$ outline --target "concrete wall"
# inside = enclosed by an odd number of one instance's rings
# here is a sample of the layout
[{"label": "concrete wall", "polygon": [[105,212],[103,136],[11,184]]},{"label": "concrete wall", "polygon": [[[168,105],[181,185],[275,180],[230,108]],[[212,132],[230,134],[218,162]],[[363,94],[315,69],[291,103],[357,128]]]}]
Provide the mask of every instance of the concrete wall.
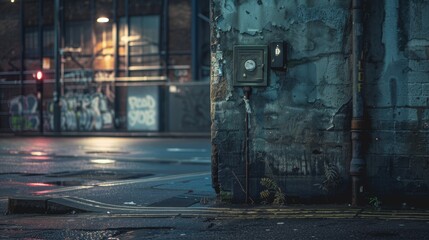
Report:
[{"label": "concrete wall", "polygon": [[[250,101],[252,112],[250,116],[250,194],[256,202],[262,188],[259,183],[261,177],[268,177],[276,181],[290,199],[309,199],[350,200],[349,164],[351,157],[350,125],[352,108],[351,53],[351,1],[337,0],[254,1],[246,0],[238,1],[222,0],[212,2],[212,52],[211,105],[214,187],[223,192],[231,192],[235,200],[240,201],[244,198],[245,166],[244,162],[245,108],[242,89],[232,87],[233,64],[233,45],[267,45],[275,40],[288,42],[287,72],[269,70],[269,79],[267,87],[253,89]],[[364,142],[364,151],[368,166],[368,195],[383,196],[395,189],[399,196],[410,192],[429,195],[428,182],[429,120],[428,101],[429,79],[428,49],[429,27],[422,23],[429,22],[429,2],[421,0],[407,1],[406,0],[365,2],[365,79],[365,117],[368,123],[368,130]]]},{"label": "concrete wall", "polygon": [[407,1],[403,0],[395,0],[376,3],[371,3],[369,7],[369,16],[366,28],[368,32],[366,42],[368,48],[366,70],[366,106],[371,130],[368,137],[368,151],[367,155],[369,180],[373,191],[386,196],[398,193],[408,196],[428,195],[429,191],[429,68],[429,25],[424,23],[429,22],[429,2],[420,0]]}]

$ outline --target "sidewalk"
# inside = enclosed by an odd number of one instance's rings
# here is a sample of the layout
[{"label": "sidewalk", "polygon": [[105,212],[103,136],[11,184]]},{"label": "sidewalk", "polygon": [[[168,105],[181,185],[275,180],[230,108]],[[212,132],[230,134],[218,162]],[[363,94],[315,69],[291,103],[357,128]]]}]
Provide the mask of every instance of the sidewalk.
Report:
[{"label": "sidewalk", "polygon": [[146,207],[115,205],[69,196],[71,197],[49,198],[14,198],[10,198],[8,204],[9,214],[23,213],[32,214],[67,214],[86,213],[120,215],[124,215],[145,218],[168,218],[180,216],[184,218],[199,217],[222,219],[318,219],[371,219],[394,220],[406,220],[429,221],[429,210],[404,210],[398,209],[380,210],[369,208],[354,208],[341,205],[317,205],[297,206],[291,205],[279,207],[267,206],[232,206],[226,207],[225,205],[221,206],[211,203],[206,206],[199,204],[189,207]]},{"label": "sidewalk", "polygon": [[[61,189],[68,194],[56,197],[10,197],[8,201],[8,214],[72,214],[85,213],[106,215],[116,215],[144,218],[170,218],[174,217],[191,218],[198,217],[221,219],[321,219],[368,219],[429,221],[429,209],[377,209],[370,207],[357,208],[346,205],[301,205],[297,204],[281,206],[269,205],[242,205],[223,203],[219,202],[214,194],[206,191],[200,180],[192,182],[197,179],[206,178],[208,173],[199,173],[191,175],[183,176],[172,176],[167,179],[171,181],[168,189],[164,188],[160,191],[150,192],[155,202],[143,207],[134,202],[113,202],[114,197],[120,199],[120,195],[129,194],[117,190],[111,199],[98,200],[94,197],[88,197],[84,198],[75,196],[66,189]],[[133,189],[141,189],[144,180],[134,181],[124,181],[106,182],[105,185],[115,185],[119,186],[126,185]],[[183,189],[182,179],[193,185],[192,190],[185,194],[169,193],[173,189]],[[59,190],[53,194],[61,195]],[[150,194],[144,192],[139,195]]]}]

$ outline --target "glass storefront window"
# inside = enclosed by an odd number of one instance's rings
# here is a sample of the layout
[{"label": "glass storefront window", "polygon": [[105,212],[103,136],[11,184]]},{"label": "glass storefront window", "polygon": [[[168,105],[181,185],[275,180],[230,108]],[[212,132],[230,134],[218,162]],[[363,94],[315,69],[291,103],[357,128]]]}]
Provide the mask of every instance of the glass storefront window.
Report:
[{"label": "glass storefront window", "polygon": [[[146,76],[148,75],[153,76],[161,73],[157,73],[161,71],[160,44],[160,15],[149,15],[147,16],[134,16],[129,18],[129,27],[127,24],[127,19],[123,16],[119,22],[120,30],[119,34],[120,42],[120,55],[122,60],[120,66],[121,70],[125,71],[129,71],[130,76]],[[129,35],[127,33],[129,28]]]},{"label": "glass storefront window", "polygon": [[[0,80],[11,81],[17,87],[15,91],[24,96],[35,93],[33,72],[43,69],[46,77],[44,89],[46,114],[53,114],[49,109],[53,110],[51,103],[58,83],[62,105],[70,114],[83,111],[82,106],[74,105],[74,99],[80,100],[83,96],[94,97],[94,104],[85,107],[98,107],[103,120],[95,125],[74,124],[70,122],[60,122],[62,131],[95,131],[126,130],[127,116],[126,100],[130,90],[137,86],[145,88],[149,85],[157,85],[162,97],[172,94],[181,98],[179,91],[167,93],[164,88],[159,88],[167,82],[172,85],[201,80],[204,75],[203,71],[209,69],[205,56],[210,56],[208,37],[209,33],[208,22],[204,23],[208,17],[208,0],[176,0],[59,0],[59,12],[54,9],[55,0],[24,0],[19,4],[4,3],[0,9],[0,18],[7,19],[9,24],[2,26],[8,30],[1,35],[5,58],[0,61]],[[54,119],[47,116],[44,128],[48,132],[54,128]],[[109,18],[109,22],[101,24],[95,21],[100,15]],[[59,66],[57,67],[54,57],[56,50],[60,50]],[[161,120],[159,130],[168,129],[166,120]],[[54,49],[57,32],[60,39],[59,49]],[[59,18],[59,33],[54,28],[54,19]],[[195,15],[192,11],[197,11],[199,25],[195,27]],[[108,109],[101,99],[109,99]],[[162,105],[162,115],[168,110],[166,105]],[[174,107],[173,115],[177,113],[178,107]],[[160,98],[158,101],[166,103],[166,99]],[[198,64],[197,68],[193,68],[193,62]],[[60,72],[55,72],[56,66]],[[100,99],[100,105],[95,104]]]}]

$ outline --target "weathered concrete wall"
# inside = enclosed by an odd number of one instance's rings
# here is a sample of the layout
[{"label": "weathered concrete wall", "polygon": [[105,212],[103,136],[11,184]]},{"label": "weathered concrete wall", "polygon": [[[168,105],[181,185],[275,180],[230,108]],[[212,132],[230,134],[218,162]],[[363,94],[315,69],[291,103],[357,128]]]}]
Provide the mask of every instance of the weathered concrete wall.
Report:
[{"label": "weathered concrete wall", "polygon": [[[269,71],[269,85],[263,88],[253,88],[250,104],[253,112],[250,116],[250,194],[256,202],[261,189],[260,178],[267,177],[274,179],[289,197],[310,198],[332,196],[336,199],[347,199],[350,191],[349,164],[351,157],[350,127],[352,102],[350,55],[351,43],[351,1],[337,0],[254,1],[248,0],[221,0],[212,2],[212,53],[211,106],[214,182],[220,191],[231,192],[236,200],[242,200],[244,196],[245,168],[244,154],[245,108],[242,89],[232,87],[233,45],[267,45],[275,40],[288,42],[287,72]],[[365,8],[365,86],[365,116],[368,121],[368,137],[364,139],[365,154],[368,164],[368,193],[379,196],[386,195],[394,189],[398,195],[409,193],[429,194],[428,184],[429,118],[428,104],[429,88],[428,56],[429,26],[423,23],[429,22],[429,2],[422,0],[391,0],[385,1],[366,1]]]},{"label": "weathered concrete wall", "polygon": [[[351,85],[348,60],[349,56],[349,9],[350,1],[238,1],[224,0],[212,2],[213,15],[212,44],[212,132],[214,155],[214,163],[218,162],[220,186],[222,191],[231,191],[236,199],[241,199],[243,192],[240,185],[244,186],[244,169],[243,148],[245,107],[242,98],[243,94],[241,89],[232,87],[232,50],[234,45],[265,44],[276,41],[285,41],[289,44],[287,60],[288,69],[286,73],[282,72],[269,71],[269,86],[265,88],[254,88],[250,101],[253,112],[250,116],[250,160],[251,194],[256,202],[259,194],[259,179],[264,176],[274,179],[281,185],[288,196],[324,196],[323,186],[331,192],[336,192],[343,189],[348,180],[348,162],[350,158],[350,142],[349,125],[351,97]],[[325,168],[337,173],[340,178],[326,181]]]},{"label": "weathered concrete wall", "polygon": [[398,193],[407,196],[429,195],[429,67],[429,1],[417,0],[408,1],[402,0],[392,0],[379,3],[371,3],[366,27],[367,33],[366,42],[368,48],[366,70],[366,105],[371,130],[369,135],[367,160],[368,164],[368,173],[371,191],[380,195],[390,196]]}]

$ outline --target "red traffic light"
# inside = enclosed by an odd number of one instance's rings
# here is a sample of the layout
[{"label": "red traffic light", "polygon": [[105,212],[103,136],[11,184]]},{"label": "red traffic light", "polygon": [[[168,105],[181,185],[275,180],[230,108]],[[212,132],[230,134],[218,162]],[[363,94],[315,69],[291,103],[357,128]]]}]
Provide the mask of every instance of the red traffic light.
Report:
[{"label": "red traffic light", "polygon": [[43,78],[43,72],[41,71],[37,71],[36,75],[36,79],[38,80],[42,80]]}]

